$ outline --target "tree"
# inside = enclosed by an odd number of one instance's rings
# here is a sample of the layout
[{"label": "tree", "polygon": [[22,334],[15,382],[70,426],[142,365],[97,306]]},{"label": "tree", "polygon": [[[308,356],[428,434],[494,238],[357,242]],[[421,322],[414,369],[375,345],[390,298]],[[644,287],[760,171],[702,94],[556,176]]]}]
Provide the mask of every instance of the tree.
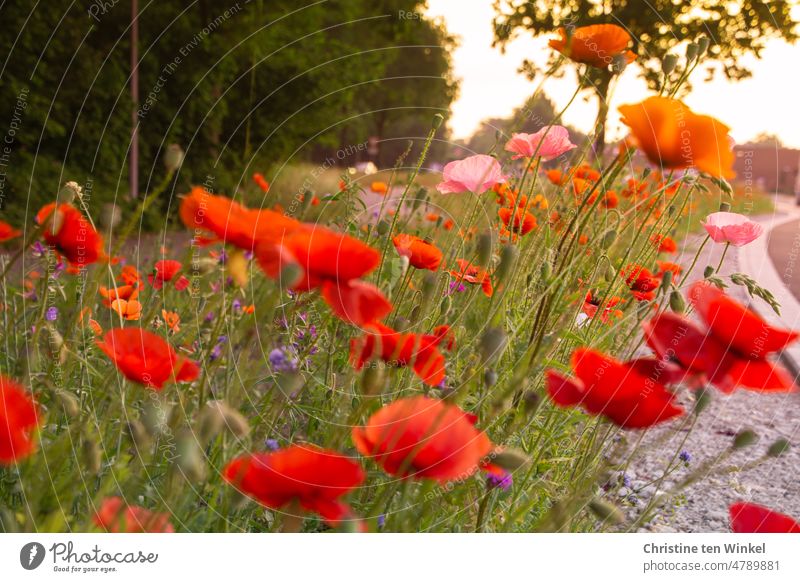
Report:
[{"label": "tree", "polygon": [[[796,24],[791,18],[792,0],[777,0],[758,2],[723,2],[719,0],[697,0],[693,1],[655,0],[495,0],[496,16],[494,20],[495,44],[501,47],[520,34],[529,33],[535,35],[552,34],[560,27],[574,27],[604,23],[618,24],[628,30],[634,42],[634,50],[639,56],[637,63],[650,88],[658,89],[663,77],[661,64],[665,56],[673,52],[679,44],[705,36],[711,41],[706,60],[717,62],[728,79],[739,80],[752,74],[740,61],[743,56],[751,54],[759,58],[767,40],[777,38],[793,43],[797,38]],[[590,72],[591,89],[598,98],[597,147],[602,153],[608,94],[612,73],[595,69]],[[532,63],[526,62],[522,69],[531,75],[536,72]],[[709,66],[709,76],[715,70]]]}]

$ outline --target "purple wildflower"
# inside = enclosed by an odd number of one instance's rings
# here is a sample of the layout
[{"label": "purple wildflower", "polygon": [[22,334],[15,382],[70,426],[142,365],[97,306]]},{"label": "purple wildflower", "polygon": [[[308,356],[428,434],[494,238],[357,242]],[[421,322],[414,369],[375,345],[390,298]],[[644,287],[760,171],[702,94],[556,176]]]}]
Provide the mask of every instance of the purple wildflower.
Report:
[{"label": "purple wildflower", "polygon": [[280,446],[277,440],[272,438],[268,438],[266,439],[265,440],[265,447],[269,450],[274,451],[280,448]]},{"label": "purple wildflower", "polygon": [[494,474],[489,474],[487,477],[487,487],[491,489],[495,488],[499,488],[505,491],[509,489],[513,484],[513,478],[510,473],[506,472],[503,476],[499,476]]},{"label": "purple wildflower", "polygon": [[46,320],[52,322],[57,320],[59,313],[58,308],[54,306],[47,308],[45,315]]},{"label": "purple wildflower", "polygon": [[268,357],[270,366],[277,372],[285,372],[296,371],[297,367],[297,360],[290,357],[282,348],[276,348],[271,351]]},{"label": "purple wildflower", "polygon": [[679,458],[680,460],[685,463],[689,463],[692,458],[691,454],[688,451],[684,450],[680,453]]}]

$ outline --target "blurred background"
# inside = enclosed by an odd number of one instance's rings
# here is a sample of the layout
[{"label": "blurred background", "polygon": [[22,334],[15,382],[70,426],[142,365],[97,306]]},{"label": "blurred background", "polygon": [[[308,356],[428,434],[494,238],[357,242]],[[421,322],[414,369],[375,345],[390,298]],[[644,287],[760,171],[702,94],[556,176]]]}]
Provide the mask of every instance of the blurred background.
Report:
[{"label": "blurred background", "polygon": [[[547,41],[560,26],[610,22],[627,26],[640,58],[617,81],[598,71],[563,118],[577,143],[591,138],[597,155],[622,135],[615,106],[641,99],[658,88],[662,61],[667,54],[683,55],[689,42],[704,34],[711,39],[710,60],[691,74],[687,105],[729,123],[740,149],[739,169],[753,185],[767,191],[800,192],[800,116],[795,115],[798,1],[745,2],[649,0],[610,1],[590,0],[537,1],[503,0],[326,0],[152,1],[140,0],[48,1],[8,0],[0,4],[2,22],[0,84],[0,207],[5,220],[23,223],[69,179],[83,185],[92,206],[123,205],[152,189],[165,175],[162,160],[170,144],[179,144],[186,154],[168,194],[154,206],[152,227],[164,226],[164,216],[174,213],[175,197],[193,183],[264,206],[307,189],[319,194],[334,190],[343,171],[358,177],[414,163],[436,112],[445,117],[424,168],[434,176],[444,163],[469,151],[491,152],[500,137],[512,131],[536,131],[565,105],[577,87],[576,69],[567,63],[557,68]],[[251,176],[258,171],[272,185],[267,195],[252,186]]]}]

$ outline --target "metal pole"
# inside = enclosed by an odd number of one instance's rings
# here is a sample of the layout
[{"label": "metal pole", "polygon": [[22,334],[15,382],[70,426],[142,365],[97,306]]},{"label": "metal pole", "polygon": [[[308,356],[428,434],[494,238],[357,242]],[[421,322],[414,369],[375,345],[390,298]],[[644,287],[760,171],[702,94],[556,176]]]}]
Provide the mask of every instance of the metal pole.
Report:
[{"label": "metal pole", "polygon": [[139,103],[138,86],[138,0],[131,0],[131,48],[130,52],[131,64],[131,78],[130,87],[132,104],[131,117],[131,140],[129,164],[129,177],[130,195],[132,199],[138,198],[138,107]]}]

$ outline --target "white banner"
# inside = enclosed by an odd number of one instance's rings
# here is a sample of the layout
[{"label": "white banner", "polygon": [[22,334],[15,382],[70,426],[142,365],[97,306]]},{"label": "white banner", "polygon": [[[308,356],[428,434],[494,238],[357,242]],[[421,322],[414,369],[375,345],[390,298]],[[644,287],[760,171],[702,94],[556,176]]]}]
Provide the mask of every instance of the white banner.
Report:
[{"label": "white banner", "polygon": [[788,534],[758,535],[715,534],[489,534],[471,535],[439,534],[8,534],[0,535],[0,581],[87,579],[116,581],[171,580],[196,574],[198,581],[217,580],[228,582],[238,579],[348,581],[366,580],[395,581],[456,580],[460,581],[517,580],[580,580],[625,582],[635,580],[755,580],[760,581],[800,580],[800,536]]}]

